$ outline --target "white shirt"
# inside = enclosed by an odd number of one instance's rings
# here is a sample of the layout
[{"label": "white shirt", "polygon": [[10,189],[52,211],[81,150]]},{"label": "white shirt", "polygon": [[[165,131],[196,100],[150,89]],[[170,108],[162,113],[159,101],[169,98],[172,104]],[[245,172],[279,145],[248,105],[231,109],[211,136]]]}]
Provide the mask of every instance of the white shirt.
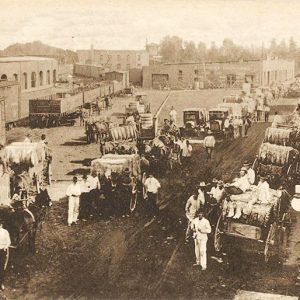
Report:
[{"label": "white shirt", "polygon": [[282,119],[280,115],[275,115],[273,120],[272,127],[276,127],[278,125],[276,124],[282,123]]},{"label": "white shirt", "polygon": [[170,111],[169,115],[171,119],[171,120],[176,121],[177,113],[174,109]]},{"label": "white shirt", "polygon": [[205,137],[203,141],[204,148],[205,147],[209,147],[214,148],[215,146],[216,141],[215,140],[214,136],[210,135],[209,135]]},{"label": "white shirt", "polygon": [[98,177],[99,176],[92,177],[94,176],[89,175],[87,179],[88,182],[90,186],[90,190],[96,189],[100,189],[100,183]]},{"label": "white shirt", "polygon": [[8,231],[5,229],[4,228],[0,228],[0,249],[4,249],[8,248],[11,244],[10,236]]},{"label": "white shirt", "polygon": [[255,181],[255,171],[251,168],[250,167],[247,171],[247,176],[250,184],[253,185]]},{"label": "white shirt", "polygon": [[198,199],[199,199],[201,204],[204,205],[205,203],[205,196],[203,191],[199,188],[198,191]]},{"label": "white shirt", "polygon": [[197,239],[207,240],[207,234],[211,233],[211,227],[209,221],[205,218],[203,217],[200,221],[198,217],[194,219],[193,223],[196,236]]},{"label": "white shirt", "polygon": [[82,180],[80,183],[81,194],[82,193],[88,193],[90,190],[90,186],[87,180]]},{"label": "white shirt", "polygon": [[199,198],[195,199],[194,198],[193,194],[187,201],[185,209],[187,215],[192,218],[194,219],[198,210],[200,209],[201,203]]},{"label": "white shirt", "polygon": [[29,137],[27,137],[24,139],[24,143],[31,143],[31,141]]},{"label": "white shirt", "polygon": [[158,190],[161,186],[159,182],[156,178],[152,177],[150,179],[150,177],[146,179],[144,184],[147,192],[150,192],[155,194],[159,191]]},{"label": "white shirt", "polygon": [[181,151],[183,148],[184,142],[180,140],[179,140],[174,143],[178,145],[179,145]]},{"label": "white shirt", "polygon": [[81,195],[81,191],[80,184],[78,182],[75,184],[73,183],[68,186],[66,194],[69,197],[78,197]]},{"label": "white shirt", "polygon": [[230,124],[229,119],[225,119],[224,124],[224,128],[228,129]]},{"label": "white shirt", "polygon": [[192,149],[192,147],[189,143],[188,147],[186,143],[183,143],[182,154],[183,157],[191,157]]},{"label": "white shirt", "polygon": [[230,185],[233,186],[234,186],[240,189],[244,192],[249,189],[250,189],[250,185],[247,174],[245,176],[238,178],[238,180]]},{"label": "white shirt", "polygon": [[269,186],[268,182],[264,181],[266,182],[259,182],[258,186],[257,187],[257,199],[265,203],[268,203],[270,200],[270,195]]},{"label": "white shirt", "polygon": [[219,202],[223,194],[224,189],[220,189],[217,185],[217,187],[212,187],[211,191],[210,192],[212,197],[216,199]]}]

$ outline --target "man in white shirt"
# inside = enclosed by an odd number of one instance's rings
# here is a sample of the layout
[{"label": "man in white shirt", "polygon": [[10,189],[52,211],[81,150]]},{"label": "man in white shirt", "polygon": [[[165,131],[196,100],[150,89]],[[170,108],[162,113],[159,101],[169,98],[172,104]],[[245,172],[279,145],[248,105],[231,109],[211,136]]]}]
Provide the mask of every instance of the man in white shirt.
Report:
[{"label": "man in white shirt", "polygon": [[273,127],[277,127],[277,125],[283,122],[282,119],[283,118],[279,115],[278,114],[277,110],[274,115],[274,118],[271,126]]},{"label": "man in white shirt", "polygon": [[192,230],[191,225],[197,214],[200,209],[201,203],[199,198],[198,197],[198,192],[199,191],[195,190],[192,196],[190,196],[186,203],[185,210],[188,221],[188,224],[186,232],[186,243],[188,243],[188,241],[191,235]]},{"label": "man in white shirt", "polygon": [[172,105],[170,112],[169,111],[170,121],[173,122],[176,126],[177,122],[177,113],[173,106]]},{"label": "man in white shirt", "polygon": [[200,199],[200,203],[203,207],[206,201],[205,195],[206,195],[205,189],[207,185],[206,184],[206,183],[202,181],[202,182],[199,183],[198,196],[199,201]]},{"label": "man in white shirt", "polygon": [[207,160],[211,160],[212,158],[212,154],[213,150],[215,147],[216,142],[211,130],[208,130],[207,135],[204,139],[203,142],[203,146],[204,146],[207,153]]},{"label": "man in white shirt", "polygon": [[68,202],[69,200],[68,207],[68,226],[70,226],[74,223],[77,224],[79,211],[79,198],[81,194],[81,189],[76,176],[73,177],[73,183],[68,186],[66,194],[68,197]]},{"label": "man in white shirt", "polygon": [[206,270],[207,266],[207,246],[208,234],[211,233],[211,227],[209,222],[205,217],[204,219],[203,211],[200,210],[200,211],[197,218],[195,218],[193,222],[194,234],[195,250],[196,262],[193,266],[201,266],[202,270]]},{"label": "man in white shirt", "polygon": [[237,195],[241,194],[250,189],[250,184],[247,175],[247,169],[243,167],[242,167],[240,171],[240,176],[236,181],[232,183],[227,187],[225,187],[226,194]]},{"label": "man in white shirt", "polygon": [[243,164],[243,167],[246,168],[247,172],[247,175],[250,185],[253,185],[255,182],[255,176],[256,178],[255,172],[251,167],[251,165],[246,159]]},{"label": "man in white shirt", "polygon": [[224,191],[223,185],[223,181],[218,181],[215,179],[214,178],[213,183],[214,183],[214,179],[215,181],[216,184],[217,182],[217,185],[212,187],[210,192],[208,193],[215,202],[218,203],[221,201]]},{"label": "man in white shirt", "polygon": [[182,162],[184,165],[185,166],[189,165],[190,163],[192,152],[192,147],[190,143],[189,144],[189,140],[185,140],[183,143],[182,150]]},{"label": "man in white shirt", "polygon": [[145,181],[144,185],[147,197],[148,205],[148,209],[149,213],[155,216],[158,214],[157,201],[157,196],[159,188],[161,188],[161,186],[158,180],[151,174],[149,174],[149,176]]},{"label": "man in white shirt", "polygon": [[7,230],[3,228],[3,222],[4,221],[0,220],[0,282],[1,290],[4,290],[4,284],[5,270],[7,265],[8,259],[8,255],[9,247],[11,244],[10,236],[8,231]]},{"label": "man in white shirt", "polygon": [[268,203],[270,200],[270,194],[269,185],[266,177],[260,176],[260,179],[257,188],[257,200],[262,202],[264,203]]}]

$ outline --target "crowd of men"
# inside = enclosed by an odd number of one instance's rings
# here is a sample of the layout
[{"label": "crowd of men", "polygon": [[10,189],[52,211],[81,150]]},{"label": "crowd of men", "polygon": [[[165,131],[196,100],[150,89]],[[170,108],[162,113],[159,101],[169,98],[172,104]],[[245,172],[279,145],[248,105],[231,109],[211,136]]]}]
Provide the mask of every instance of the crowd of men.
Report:
[{"label": "crowd of men", "polygon": [[[238,177],[231,182],[225,183],[221,180],[213,179],[211,183],[200,182],[186,202],[185,211],[188,222],[186,233],[186,245],[192,236],[194,240],[195,253],[196,261],[194,266],[199,266],[205,271],[207,267],[207,242],[210,237],[211,230],[211,223],[216,224],[218,218],[221,212],[226,217],[238,220],[242,215],[242,210],[240,205],[230,200],[230,195],[238,195],[250,190],[252,186],[256,184],[256,201],[264,203],[268,202],[270,200],[270,196],[268,178],[261,176],[257,179],[255,172],[248,161],[244,161],[243,165],[240,170]],[[223,262],[220,257],[211,256],[211,258],[215,259],[219,262]],[[251,206],[254,203],[248,203],[248,207],[251,211]]]},{"label": "crowd of men", "polygon": [[[74,176],[72,182],[65,191],[68,198],[68,218],[67,222],[69,227],[73,224],[77,224],[79,220],[85,221],[95,216],[112,217],[129,217],[131,213],[131,200],[135,193],[137,193],[137,186],[133,185],[133,178],[129,169],[125,167],[125,170],[120,174],[113,172],[109,169],[100,177],[94,170],[90,175],[83,175],[82,177]],[[150,173],[145,178],[142,184],[142,190],[144,190],[145,209],[147,214],[154,216],[158,215],[157,200],[158,189],[161,187],[159,181]]]}]

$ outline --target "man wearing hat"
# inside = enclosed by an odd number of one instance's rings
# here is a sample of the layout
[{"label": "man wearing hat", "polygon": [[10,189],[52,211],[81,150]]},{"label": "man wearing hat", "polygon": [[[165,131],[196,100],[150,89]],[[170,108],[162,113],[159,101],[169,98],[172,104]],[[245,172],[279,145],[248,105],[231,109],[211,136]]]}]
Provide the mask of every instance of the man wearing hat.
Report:
[{"label": "man wearing hat", "polygon": [[253,185],[255,181],[255,176],[256,178],[255,172],[251,167],[251,165],[246,159],[243,164],[243,167],[246,168],[247,172],[247,176],[250,184]]},{"label": "man wearing hat", "polygon": [[213,185],[210,192],[208,193],[212,199],[213,199],[215,203],[219,203],[221,200],[222,196],[224,192],[224,185],[223,181],[219,180],[218,182],[218,180],[214,178],[212,181]]},{"label": "man wearing hat", "polygon": [[9,251],[9,247],[11,244],[10,236],[8,231],[7,230],[3,228],[3,220],[0,219],[0,282],[1,290],[4,290],[4,280],[6,267],[7,267]]},{"label": "man wearing hat", "polygon": [[120,201],[122,201],[121,213],[123,217],[131,215],[130,214],[130,205],[132,193],[132,180],[131,173],[129,169],[130,168],[125,168],[122,175],[121,180],[122,190],[123,192]]},{"label": "man wearing hat", "polygon": [[74,223],[77,224],[79,212],[79,198],[81,194],[81,190],[80,185],[79,185],[77,176],[73,176],[73,182],[69,185],[67,189],[66,194],[68,197],[68,202],[69,200],[68,207],[68,226],[70,226]]},{"label": "man wearing hat", "polygon": [[204,216],[203,210],[199,210],[198,217],[194,219],[193,224],[194,234],[195,250],[196,262],[193,266],[201,266],[203,271],[206,270],[207,266],[207,246],[208,234],[211,233],[211,227],[209,222]]},{"label": "man wearing hat", "polygon": [[203,141],[203,146],[204,146],[207,153],[207,160],[210,160],[212,157],[212,153],[215,147],[216,142],[214,136],[212,135],[212,131],[209,129],[206,136]]},{"label": "man wearing hat", "polygon": [[193,196],[190,196],[186,203],[185,209],[186,215],[188,219],[188,224],[186,232],[186,243],[187,243],[191,235],[192,231],[192,223],[201,207],[201,203],[199,198],[198,195],[199,194],[197,189],[195,189],[192,195]]}]

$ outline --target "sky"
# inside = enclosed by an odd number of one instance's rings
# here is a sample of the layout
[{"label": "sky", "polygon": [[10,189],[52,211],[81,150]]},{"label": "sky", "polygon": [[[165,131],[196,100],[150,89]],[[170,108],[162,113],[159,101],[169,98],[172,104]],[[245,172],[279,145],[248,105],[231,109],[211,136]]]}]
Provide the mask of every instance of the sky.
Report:
[{"label": "sky", "polygon": [[0,0],[0,17],[1,23],[0,50],[14,43],[24,43],[39,40],[52,46],[73,50],[88,49],[92,43],[95,49],[143,49],[147,38],[149,42],[160,42],[165,35],[176,35],[185,40],[191,40],[197,43],[202,40],[209,45],[214,40],[219,46],[225,38],[231,38],[235,43],[247,46],[261,46],[263,41],[267,47],[273,36],[279,42],[283,39],[289,40],[292,35],[300,46],[300,22],[299,18],[300,0],[141,0],[4,0]]}]

